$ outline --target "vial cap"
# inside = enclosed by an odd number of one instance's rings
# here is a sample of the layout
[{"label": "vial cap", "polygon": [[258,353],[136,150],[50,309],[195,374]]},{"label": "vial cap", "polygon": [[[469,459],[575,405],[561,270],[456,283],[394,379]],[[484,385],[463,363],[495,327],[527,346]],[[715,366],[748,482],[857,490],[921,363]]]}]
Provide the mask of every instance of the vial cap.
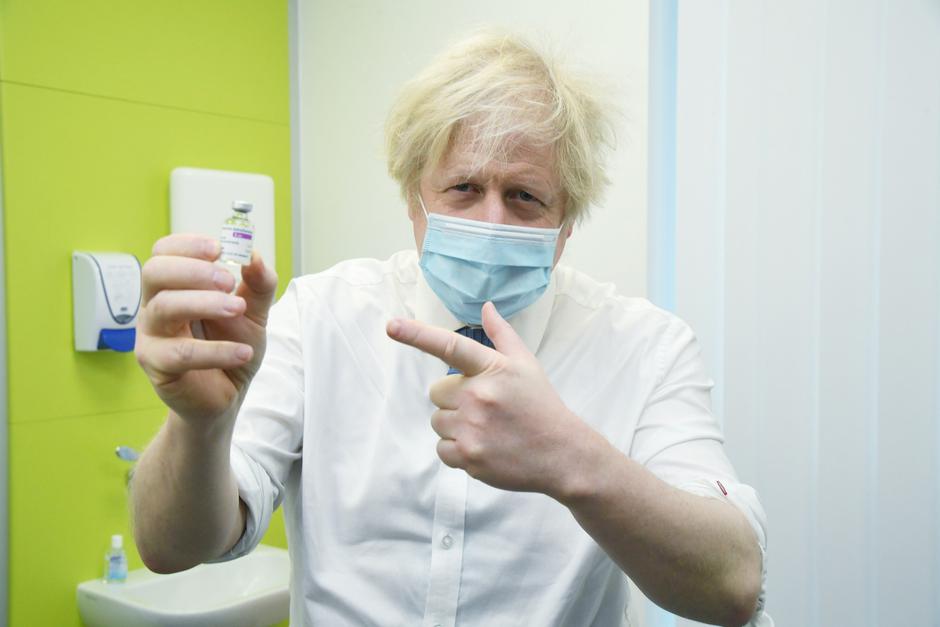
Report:
[{"label": "vial cap", "polygon": [[253,208],[253,203],[246,201],[234,201],[232,204],[232,208],[233,210],[246,213],[251,211]]},{"label": "vial cap", "polygon": [[111,544],[112,548],[117,549],[121,549],[123,546],[123,538],[121,534],[116,534],[111,536]]}]

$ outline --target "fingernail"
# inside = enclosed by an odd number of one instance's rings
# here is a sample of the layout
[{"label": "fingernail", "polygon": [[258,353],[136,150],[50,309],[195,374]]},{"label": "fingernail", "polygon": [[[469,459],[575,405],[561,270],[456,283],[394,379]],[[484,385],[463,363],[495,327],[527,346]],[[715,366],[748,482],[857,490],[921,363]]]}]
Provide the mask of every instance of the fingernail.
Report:
[{"label": "fingernail", "polygon": [[237,313],[241,312],[242,308],[242,299],[237,297],[226,298],[224,306],[225,310],[230,313]]},{"label": "fingernail", "polygon": [[247,360],[251,358],[252,352],[251,347],[245,345],[241,345],[236,350],[236,355],[239,359],[248,361]]},{"label": "fingernail", "polygon": [[214,285],[220,289],[229,290],[233,279],[227,271],[216,271],[213,275],[212,280]]},{"label": "fingernail", "polygon": [[399,333],[401,326],[400,322],[396,319],[392,319],[387,324],[387,333],[391,335],[396,335]]}]

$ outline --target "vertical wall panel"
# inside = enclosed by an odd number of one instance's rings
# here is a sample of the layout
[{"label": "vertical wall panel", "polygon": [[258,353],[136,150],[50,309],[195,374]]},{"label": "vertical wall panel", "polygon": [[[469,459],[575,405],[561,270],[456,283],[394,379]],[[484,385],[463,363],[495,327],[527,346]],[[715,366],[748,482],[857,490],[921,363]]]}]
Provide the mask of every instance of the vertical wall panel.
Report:
[{"label": "vertical wall panel", "polygon": [[940,476],[937,448],[940,437],[940,336],[940,5],[928,0],[831,0],[823,3],[763,3],[681,2],[677,94],[677,298],[679,313],[693,322],[704,346],[722,353],[708,356],[722,392],[728,452],[742,476],[759,490],[769,516],[770,565],[769,608],[778,625],[940,625],[940,547],[938,543]]},{"label": "vertical wall panel", "polygon": [[[755,236],[757,215],[755,208],[760,206],[763,196],[758,180],[763,167],[758,158],[763,140],[759,132],[739,133],[740,141],[727,143],[725,178],[727,183],[732,183],[729,173],[735,172],[734,185],[727,184],[724,236],[725,295],[724,306],[725,313],[724,368],[722,384],[725,390],[725,430],[728,453],[743,480],[762,486],[761,453],[749,444],[763,438],[764,419],[759,408],[760,391],[756,377],[758,370],[757,351],[757,302],[752,296],[760,278],[753,260],[758,250]],[[727,91],[725,101],[728,136],[735,129],[757,129],[762,103],[759,90],[753,87],[763,84],[763,76],[760,63],[762,34],[761,29],[763,10],[758,2],[738,5],[729,15],[728,24]],[[694,67],[678,69],[680,85],[684,75],[695,73]],[[695,266],[693,262],[686,270],[694,281]],[[682,153],[684,137],[679,137],[677,149]],[[680,225],[685,207],[678,207]],[[680,176],[676,185],[681,189],[684,183]],[[698,330],[699,335],[706,337],[706,330]],[[676,248],[685,248],[681,240]],[[720,306],[715,300],[711,306]]]},{"label": "vertical wall panel", "polygon": [[939,524],[929,506],[936,483],[933,447],[937,320],[936,300],[928,288],[936,285],[940,260],[935,233],[940,201],[937,189],[940,166],[940,43],[937,26],[940,15],[938,3],[925,0],[892,1],[884,15],[883,106],[883,120],[878,124],[883,132],[880,180],[881,233],[879,339],[880,348],[878,458],[878,568],[880,575],[879,624],[926,625],[939,619],[932,615],[932,598],[939,593],[932,562]]},{"label": "vertical wall panel", "polygon": [[[797,4],[766,3],[763,19],[763,115],[757,130],[764,139],[760,178],[762,203],[740,209],[756,212],[758,255],[751,260],[760,279],[746,295],[755,299],[760,318],[754,360],[757,364],[765,441],[776,445],[762,448],[763,485],[761,493],[775,532],[769,554],[774,566],[767,581],[780,597],[789,600],[782,623],[805,625],[810,623],[808,577],[790,577],[786,573],[805,571],[814,557],[810,526],[812,511],[808,488],[816,473],[810,445],[814,436],[815,404],[813,373],[815,357],[814,334],[815,211],[814,162],[811,158],[779,159],[780,153],[812,155],[815,145],[815,45],[793,46],[794,41],[815,42],[819,34],[818,3],[804,2]],[[743,286],[730,285],[729,291]]]},{"label": "vertical wall panel", "polygon": [[[686,273],[676,275],[677,308],[683,311],[684,319],[696,330],[709,332],[699,335],[703,355],[714,378],[720,379],[723,330],[723,322],[720,309],[713,306],[723,289],[722,260],[724,199],[723,190],[725,167],[721,136],[724,131],[724,93],[711,87],[722,82],[726,70],[724,66],[725,42],[720,38],[701,40],[684,36],[687,28],[702,29],[721,34],[726,30],[726,0],[722,2],[702,2],[689,4],[680,17],[677,36],[677,63],[681,64],[692,58],[696,59],[698,71],[676,86],[676,133],[684,139],[684,150],[676,154],[676,171],[683,176],[683,186],[676,188],[676,204],[685,208],[682,222],[675,227],[683,232],[678,237],[686,244],[676,251],[676,267],[687,267],[699,260],[706,260],[693,277]],[[718,384],[713,395],[713,410],[720,421],[723,417],[723,409],[717,401],[720,396],[720,388]]]},{"label": "vertical wall panel", "polygon": [[819,368],[819,498],[817,519],[819,540],[818,579],[826,585],[819,610],[819,625],[871,625],[867,591],[870,579],[877,574],[873,553],[867,550],[869,497],[867,478],[869,474],[868,427],[875,412],[868,392],[878,385],[871,368],[874,346],[871,336],[874,314],[872,303],[876,280],[873,239],[876,235],[875,202],[869,185],[859,183],[871,179],[876,121],[876,92],[870,69],[877,66],[877,49],[879,0],[830,0],[831,18],[827,24],[825,65],[826,87],[820,107],[823,113],[822,176],[820,223],[821,234]]}]

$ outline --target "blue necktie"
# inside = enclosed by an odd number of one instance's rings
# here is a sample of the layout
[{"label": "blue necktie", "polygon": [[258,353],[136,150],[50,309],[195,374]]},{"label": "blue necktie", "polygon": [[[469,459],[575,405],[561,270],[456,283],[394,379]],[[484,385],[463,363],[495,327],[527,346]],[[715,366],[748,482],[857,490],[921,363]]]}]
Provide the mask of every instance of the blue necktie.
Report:
[{"label": "blue necktie", "polygon": [[[494,348],[493,344],[486,334],[483,328],[465,326],[455,331],[458,333],[490,348]],[[461,371],[453,367],[449,367],[447,374],[462,374]]]}]

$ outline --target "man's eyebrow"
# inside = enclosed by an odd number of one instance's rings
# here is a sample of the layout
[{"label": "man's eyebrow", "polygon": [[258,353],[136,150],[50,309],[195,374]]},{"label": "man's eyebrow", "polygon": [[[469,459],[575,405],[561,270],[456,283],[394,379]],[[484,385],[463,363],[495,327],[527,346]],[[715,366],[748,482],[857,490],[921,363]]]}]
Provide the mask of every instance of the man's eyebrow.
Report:
[{"label": "man's eyebrow", "polygon": [[[501,178],[513,185],[530,186],[535,187],[550,192],[555,191],[549,181],[543,176],[533,173],[511,173]],[[476,182],[482,179],[488,179],[492,177],[487,173],[482,171],[472,171],[462,168],[456,168],[451,171],[443,172],[440,177],[440,181],[453,182]]]},{"label": "man's eyebrow", "polygon": [[461,170],[460,171],[446,172],[442,174],[441,179],[448,181],[466,181],[474,178],[474,175],[465,171]]},{"label": "man's eyebrow", "polygon": [[441,173],[436,176],[433,176],[430,181],[431,185],[441,191],[442,191],[454,185],[471,181],[471,177],[457,173]]},{"label": "man's eyebrow", "polygon": [[530,185],[540,187],[548,191],[552,191],[552,186],[548,180],[541,176],[537,175],[520,175],[516,176],[512,176],[508,177],[510,181],[520,183],[524,185]]}]

